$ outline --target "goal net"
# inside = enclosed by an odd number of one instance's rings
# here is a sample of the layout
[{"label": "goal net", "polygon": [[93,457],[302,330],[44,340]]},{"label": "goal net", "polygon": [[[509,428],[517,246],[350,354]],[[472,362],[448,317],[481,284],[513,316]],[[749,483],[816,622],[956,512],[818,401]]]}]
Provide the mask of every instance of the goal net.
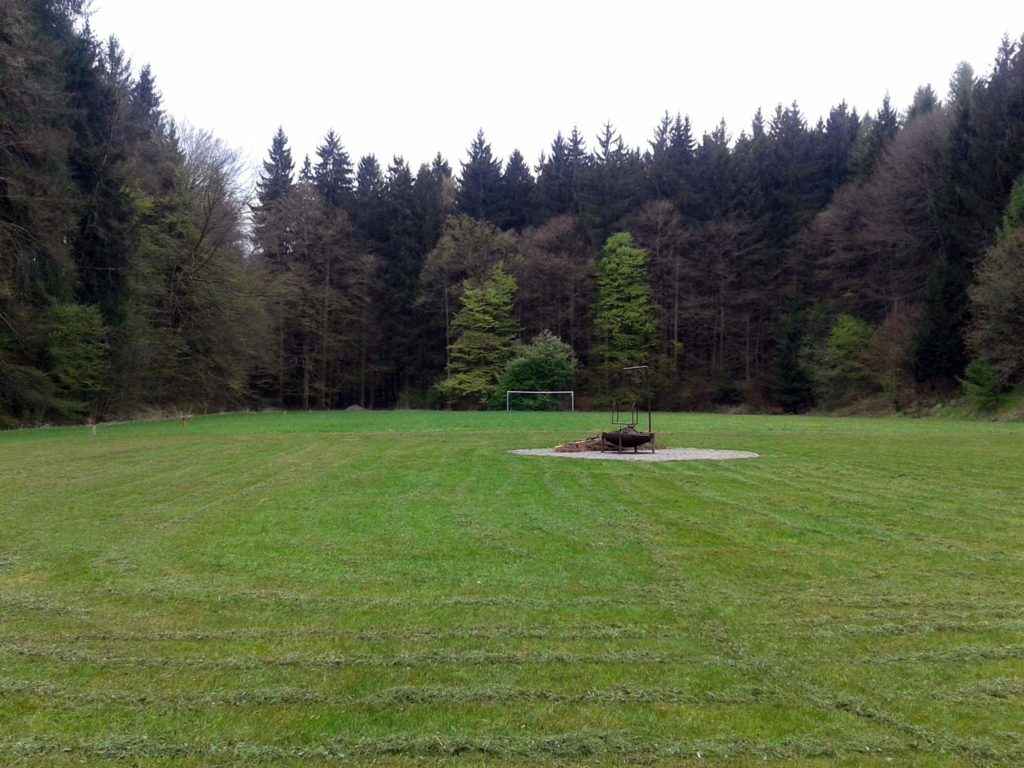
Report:
[{"label": "goal net", "polygon": [[575,393],[571,390],[558,391],[540,390],[507,390],[506,395],[506,411],[515,410],[566,410],[575,411]]}]

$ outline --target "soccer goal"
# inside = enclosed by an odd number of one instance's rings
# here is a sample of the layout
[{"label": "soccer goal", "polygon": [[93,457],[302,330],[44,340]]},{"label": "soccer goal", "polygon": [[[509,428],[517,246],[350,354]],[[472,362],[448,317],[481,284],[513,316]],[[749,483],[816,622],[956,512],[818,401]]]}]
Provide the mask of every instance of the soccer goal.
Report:
[{"label": "soccer goal", "polygon": [[575,393],[571,390],[558,391],[538,390],[508,390],[506,393],[506,411],[510,411],[513,397],[517,396],[540,395],[544,396],[557,395],[569,395],[570,410],[575,412]]}]

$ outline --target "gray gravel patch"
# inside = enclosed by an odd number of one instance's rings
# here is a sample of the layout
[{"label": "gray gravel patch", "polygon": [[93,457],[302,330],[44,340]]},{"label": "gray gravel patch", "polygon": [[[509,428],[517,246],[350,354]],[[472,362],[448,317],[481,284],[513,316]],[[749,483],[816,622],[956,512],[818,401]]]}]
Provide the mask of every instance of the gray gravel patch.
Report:
[{"label": "gray gravel patch", "polygon": [[556,452],[552,449],[522,449],[510,451],[514,455],[539,456],[574,459],[652,462],[685,461],[720,461],[758,458],[760,454],[744,451],[689,448],[660,449],[656,453],[644,452],[633,453],[632,451],[619,453],[615,451]]}]

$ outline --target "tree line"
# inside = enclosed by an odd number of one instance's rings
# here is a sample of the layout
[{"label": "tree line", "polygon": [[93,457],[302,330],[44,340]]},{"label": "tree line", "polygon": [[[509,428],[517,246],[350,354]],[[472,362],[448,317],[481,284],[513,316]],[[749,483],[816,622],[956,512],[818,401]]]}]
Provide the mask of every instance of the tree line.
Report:
[{"label": "tree line", "polygon": [[642,149],[629,146],[609,122],[591,142],[577,129],[557,134],[534,166],[518,150],[501,160],[479,131],[456,171],[442,155],[414,169],[402,158],[350,157],[339,134],[330,129],[311,157],[297,161],[282,128],[273,137],[251,198],[239,182],[245,173],[236,155],[211,134],[179,125],[165,113],[151,69],[134,71],[116,40],[96,41],[80,0],[32,0],[0,6],[0,422],[8,425],[132,414],[151,408],[490,407],[501,388],[578,388],[598,402],[610,395],[617,368],[642,361],[653,365],[659,408],[746,407],[797,411],[876,398],[898,408],[966,386],[990,395],[1024,380],[1024,56],[1020,43],[1003,39],[991,70],[980,77],[961,63],[943,96],[923,85],[903,110],[884,98],[877,110],[862,115],[841,102],[812,124],[795,103],[760,113],[734,137],[724,122],[698,136],[686,116],[665,114]]}]

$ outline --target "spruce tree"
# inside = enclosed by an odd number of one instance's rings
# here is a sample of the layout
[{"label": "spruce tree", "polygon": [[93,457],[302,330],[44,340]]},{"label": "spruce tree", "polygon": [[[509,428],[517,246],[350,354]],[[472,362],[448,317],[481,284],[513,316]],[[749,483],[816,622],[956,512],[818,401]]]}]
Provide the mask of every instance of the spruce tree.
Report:
[{"label": "spruce tree", "polygon": [[912,103],[907,111],[906,119],[908,123],[920,116],[929,113],[941,105],[941,104],[931,85],[927,85],[918,87],[915,92]]},{"label": "spruce tree", "polygon": [[654,363],[658,340],[651,289],[647,272],[648,256],[644,250],[634,247],[630,233],[618,233],[608,238],[597,266],[597,294],[594,306],[594,342],[592,347],[593,365],[601,391],[607,395],[621,368],[632,365]]},{"label": "spruce tree", "polygon": [[1024,380],[1024,174],[1016,182],[995,243],[986,253],[978,267],[976,283],[970,290],[973,314],[969,335],[971,350],[976,356],[989,362],[998,373],[1002,382],[1015,385]]},{"label": "spruce tree", "polygon": [[569,147],[560,130],[551,144],[549,153],[542,156],[538,167],[537,188],[538,204],[543,217],[548,218],[569,213],[572,208],[573,200],[572,169],[569,159]]},{"label": "spruce tree", "polygon": [[263,161],[263,172],[256,185],[257,197],[261,206],[267,207],[271,204],[280,200],[288,193],[294,182],[293,174],[294,164],[286,135],[280,126],[273,137],[267,160]]},{"label": "spruce tree", "polygon": [[420,245],[420,226],[414,182],[408,164],[400,157],[395,157],[387,171],[384,197],[387,237],[379,247],[382,262],[379,307],[382,338],[389,340],[381,351],[381,357],[387,374],[385,395],[388,402],[395,402],[403,391],[407,392],[416,386],[425,389],[429,382],[421,380],[422,351],[426,341],[419,309],[416,304],[417,293],[425,252]]},{"label": "spruce tree", "polygon": [[501,161],[493,157],[491,147],[486,141],[481,128],[467,151],[467,160],[463,162],[456,200],[458,212],[474,218],[498,224],[501,218],[503,193],[501,179]]},{"label": "spruce tree", "polygon": [[610,122],[605,124],[598,138],[598,146],[592,154],[581,185],[584,194],[583,209],[584,219],[596,238],[600,240],[608,236],[612,229],[636,203],[642,176],[639,153],[626,147],[620,136]]},{"label": "spruce tree", "polygon": [[360,158],[356,175],[356,186],[350,206],[353,216],[353,220],[359,232],[368,242],[379,245],[387,240],[389,224],[385,198],[386,183],[380,165],[375,156],[371,154]]},{"label": "spruce tree", "polygon": [[351,159],[333,130],[329,130],[324,139],[324,143],[316,148],[318,160],[314,167],[315,187],[327,205],[335,209],[345,208],[351,201],[353,184]]},{"label": "spruce tree", "polygon": [[519,150],[514,150],[507,162],[501,180],[502,209],[500,223],[501,228],[519,230],[535,219],[535,204],[536,186],[529,168]]},{"label": "spruce tree", "polygon": [[456,337],[450,348],[448,375],[438,386],[438,390],[450,405],[464,404],[485,407],[495,399],[496,389],[508,363],[514,354],[519,328],[513,313],[513,297],[516,290],[516,280],[504,270],[503,264],[497,263],[482,284],[467,283],[464,287],[460,309],[452,323]]}]

